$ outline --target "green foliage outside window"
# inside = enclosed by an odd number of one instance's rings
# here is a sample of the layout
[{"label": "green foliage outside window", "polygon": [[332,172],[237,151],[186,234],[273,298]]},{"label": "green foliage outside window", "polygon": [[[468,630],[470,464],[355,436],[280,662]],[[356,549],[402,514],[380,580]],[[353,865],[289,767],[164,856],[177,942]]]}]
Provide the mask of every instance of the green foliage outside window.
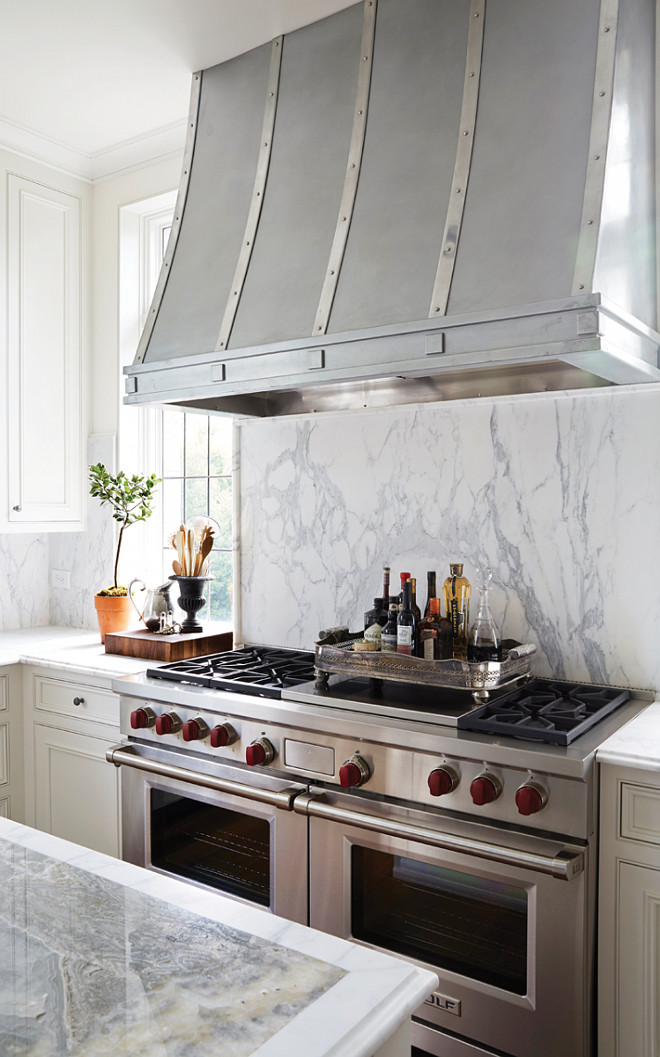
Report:
[{"label": "green foliage outside window", "polygon": [[231,419],[168,410],[163,412],[163,538],[165,542],[164,567],[167,573],[171,564],[169,538],[179,525],[192,517],[206,514],[220,525],[210,556],[210,572],[214,578],[209,585],[207,607],[200,613],[200,620],[231,622],[233,584],[232,543],[233,532],[232,461]]}]

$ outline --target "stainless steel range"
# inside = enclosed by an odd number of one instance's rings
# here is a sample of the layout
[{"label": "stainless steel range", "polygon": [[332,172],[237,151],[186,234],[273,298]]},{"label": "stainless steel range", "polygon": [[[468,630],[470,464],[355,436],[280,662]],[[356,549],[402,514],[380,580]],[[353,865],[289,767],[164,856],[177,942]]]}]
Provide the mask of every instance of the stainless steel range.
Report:
[{"label": "stainless steel range", "polygon": [[598,744],[653,699],[650,693],[539,680],[495,692],[482,704],[464,692],[332,675],[326,685],[315,683],[313,653],[248,646],[225,654],[164,666],[113,684],[121,696],[121,730],[127,741],[107,754],[122,771],[123,855],[128,860],[258,904],[281,915],[430,966],[441,977],[440,989],[413,1017],[414,1054],[448,1057],[507,1054],[517,1057],[592,1057],[595,897],[598,788],[595,755]]}]

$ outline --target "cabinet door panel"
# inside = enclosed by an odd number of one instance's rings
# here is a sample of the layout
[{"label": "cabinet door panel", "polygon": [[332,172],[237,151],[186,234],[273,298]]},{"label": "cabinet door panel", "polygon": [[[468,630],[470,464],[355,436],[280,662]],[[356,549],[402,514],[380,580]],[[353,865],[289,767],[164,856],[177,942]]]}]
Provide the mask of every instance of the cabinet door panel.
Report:
[{"label": "cabinet door panel", "polygon": [[620,867],[619,957],[618,1038],[617,1053],[622,1057],[659,1057],[660,1053],[660,929],[660,870],[621,862]]},{"label": "cabinet door panel", "polygon": [[35,794],[35,821],[37,828],[94,850],[115,856],[120,856],[119,825],[119,771],[105,760],[107,743],[99,739],[68,731],[37,725],[34,730]]},{"label": "cabinet door panel", "polygon": [[13,525],[34,524],[79,527],[82,515],[81,331],[81,289],[80,198],[11,174],[8,178],[8,403],[9,456],[7,521]]}]

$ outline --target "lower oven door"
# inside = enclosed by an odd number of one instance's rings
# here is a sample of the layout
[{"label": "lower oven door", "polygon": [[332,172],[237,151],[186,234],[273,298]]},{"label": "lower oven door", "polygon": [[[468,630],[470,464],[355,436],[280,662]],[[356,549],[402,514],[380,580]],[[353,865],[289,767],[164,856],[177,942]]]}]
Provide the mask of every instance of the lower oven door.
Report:
[{"label": "lower oven door", "polygon": [[407,958],[438,973],[441,987],[414,1015],[413,1039],[420,1052],[465,1057],[494,1051],[517,1057],[586,1057],[590,1052],[590,942],[594,931],[588,908],[588,849],[504,829],[447,819],[438,812],[421,812],[327,791],[312,790],[310,796],[297,799],[296,808],[310,814],[310,926]]},{"label": "lower oven door", "polygon": [[293,798],[305,788],[243,768],[195,758],[194,765],[187,753],[182,766],[182,754],[149,746],[123,745],[108,750],[107,758],[121,768],[122,819],[122,859],[268,909],[283,917],[306,924],[308,914],[307,859],[307,820],[292,812]]}]

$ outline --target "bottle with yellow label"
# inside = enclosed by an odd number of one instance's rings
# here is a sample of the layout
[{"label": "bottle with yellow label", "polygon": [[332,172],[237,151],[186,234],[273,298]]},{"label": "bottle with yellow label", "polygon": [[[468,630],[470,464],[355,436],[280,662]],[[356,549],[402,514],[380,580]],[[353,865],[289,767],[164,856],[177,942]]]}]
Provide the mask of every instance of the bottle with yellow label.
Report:
[{"label": "bottle with yellow label", "polygon": [[468,580],[463,575],[463,563],[450,563],[450,574],[445,581],[443,587],[443,596],[446,614],[452,628],[452,654],[454,658],[464,660],[467,656],[467,642],[469,622],[469,611],[471,591],[471,586]]}]

